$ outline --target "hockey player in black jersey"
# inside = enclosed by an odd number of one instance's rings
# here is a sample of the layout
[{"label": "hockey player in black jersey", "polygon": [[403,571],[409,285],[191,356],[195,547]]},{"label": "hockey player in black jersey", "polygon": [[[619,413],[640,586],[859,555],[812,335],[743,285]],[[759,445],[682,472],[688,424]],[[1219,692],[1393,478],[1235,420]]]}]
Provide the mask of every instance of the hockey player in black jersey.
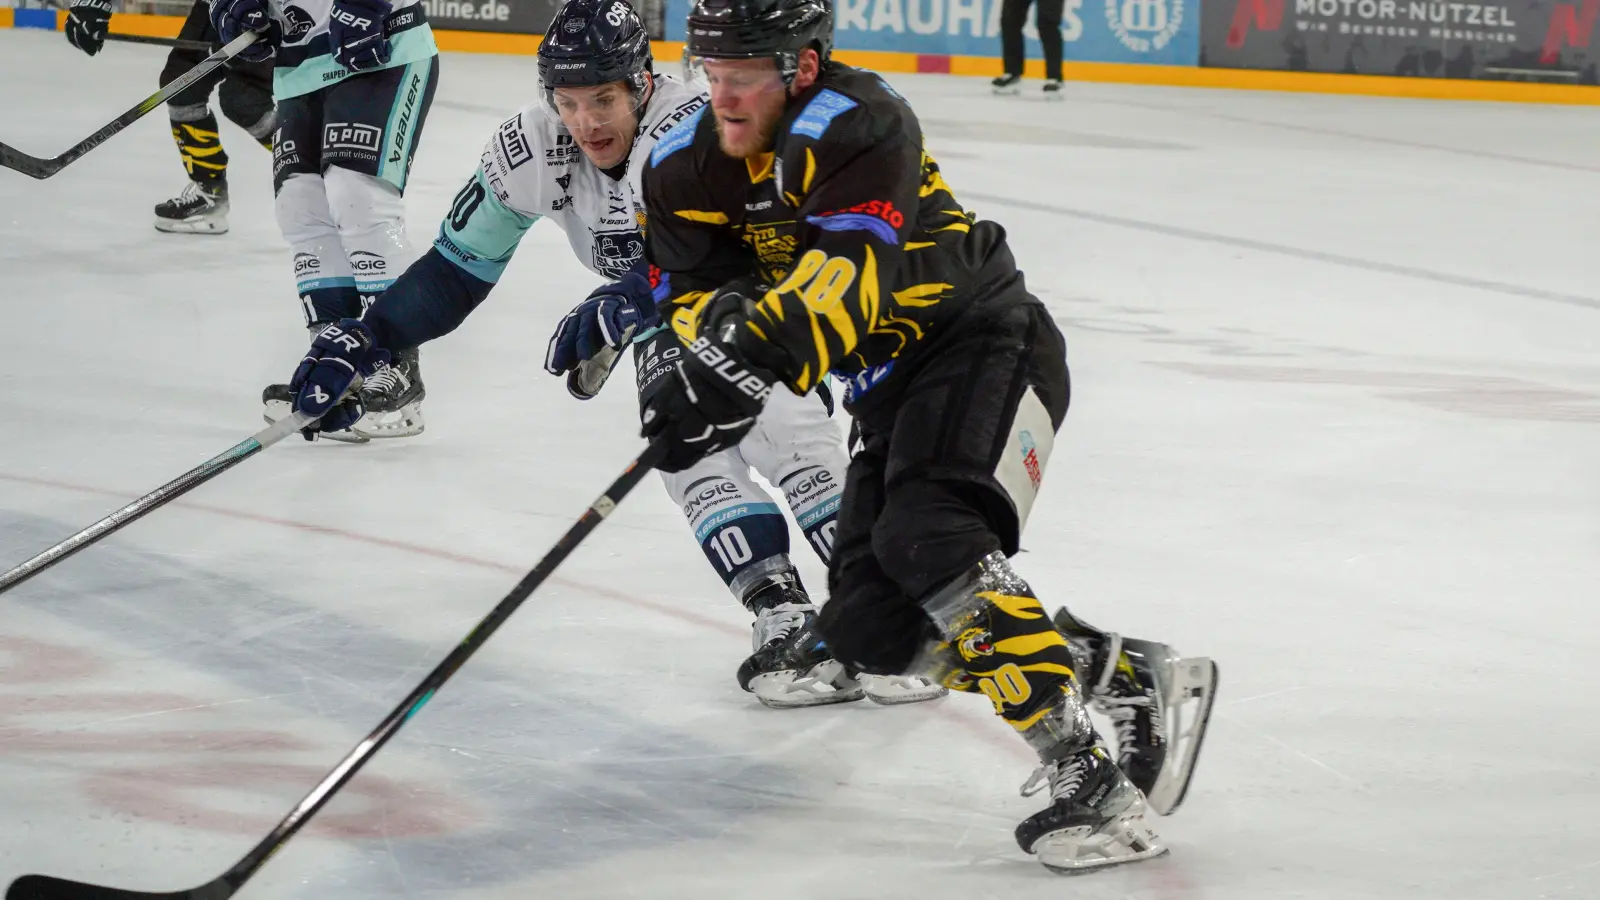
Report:
[{"label": "hockey player in black jersey", "polygon": [[[1010,564],[1069,403],[1064,340],[1042,304],[1028,292],[998,224],[979,220],[961,206],[923,146],[916,114],[879,76],[829,61],[833,25],[827,0],[698,0],[687,23],[689,61],[708,82],[712,102],[655,146],[642,179],[650,223],[645,240],[660,313],[689,348],[669,385],[643,408],[645,435],[669,447],[663,469],[674,470],[741,440],[773,390],[810,391],[830,372],[847,381],[846,404],[859,423],[861,443],[848,472],[820,629],[838,659],[872,674],[927,674],[956,690],[981,692],[1037,752],[1042,766],[1028,784],[1048,786],[1052,802],[1017,828],[1018,843],[1054,870],[1073,871],[1154,857],[1165,850],[1145,821],[1146,800],[1163,814],[1177,807],[1193,769],[1215,685],[1215,667],[1208,659],[1181,659],[1166,645],[1118,639],[1062,612],[1054,622]],[[1117,759],[1105,748],[1087,716],[1087,700],[1118,720]]]}]

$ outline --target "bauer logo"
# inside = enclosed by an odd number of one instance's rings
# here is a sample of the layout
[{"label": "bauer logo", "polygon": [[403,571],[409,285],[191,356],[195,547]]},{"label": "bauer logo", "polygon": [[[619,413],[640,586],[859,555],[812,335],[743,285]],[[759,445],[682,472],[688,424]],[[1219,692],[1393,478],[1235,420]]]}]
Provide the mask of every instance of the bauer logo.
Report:
[{"label": "bauer logo", "polygon": [[359,151],[376,154],[380,148],[382,133],[379,128],[359,123],[329,123],[324,127],[323,145],[325,149]]},{"label": "bauer logo", "polygon": [[422,87],[422,75],[413,72],[410,80],[407,95],[397,124],[395,128],[391,154],[388,160],[389,164],[397,164],[404,158],[411,124],[417,100],[420,95]]},{"label": "bauer logo", "polygon": [[1184,4],[1181,0],[1104,0],[1107,23],[1116,37],[1125,47],[1138,53],[1146,53],[1164,49],[1174,38],[1183,24]]}]

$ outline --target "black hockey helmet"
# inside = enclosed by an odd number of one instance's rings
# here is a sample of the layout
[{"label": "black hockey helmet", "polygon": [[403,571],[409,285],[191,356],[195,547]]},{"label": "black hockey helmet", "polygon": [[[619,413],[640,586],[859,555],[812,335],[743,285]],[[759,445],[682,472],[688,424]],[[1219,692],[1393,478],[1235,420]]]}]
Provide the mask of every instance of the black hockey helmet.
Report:
[{"label": "black hockey helmet", "polygon": [[687,21],[686,57],[706,59],[774,58],[787,84],[797,70],[800,51],[809,47],[815,49],[824,63],[829,57],[833,43],[833,21],[831,0],[696,0]]},{"label": "black hockey helmet", "polygon": [[642,105],[653,68],[652,50],[644,23],[627,0],[567,0],[558,10],[551,22],[537,51],[538,73],[547,103],[554,109],[553,91],[562,87],[593,87],[620,81],[626,83],[634,98],[634,106]]}]

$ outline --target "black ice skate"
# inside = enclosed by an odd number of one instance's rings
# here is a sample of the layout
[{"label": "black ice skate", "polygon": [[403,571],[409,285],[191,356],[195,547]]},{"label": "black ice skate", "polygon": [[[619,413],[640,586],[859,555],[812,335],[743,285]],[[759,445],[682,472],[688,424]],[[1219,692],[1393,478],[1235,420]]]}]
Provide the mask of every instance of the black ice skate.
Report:
[{"label": "black ice skate", "polygon": [[397,354],[390,364],[382,366],[371,376],[364,379],[360,388],[360,397],[367,413],[351,429],[363,438],[392,438],[407,437],[422,433],[425,427],[420,406],[426,394],[421,377],[418,348],[412,348]]},{"label": "black ice skate", "polygon": [[793,574],[781,573],[770,577],[748,595],[744,603],[756,616],[751,640],[755,651],[737,670],[738,683],[766,706],[783,709],[862,700],[865,690],[831,655],[816,628],[816,609]]},{"label": "black ice skate", "polygon": [[1059,79],[1050,79],[1045,82],[1042,88],[1042,93],[1045,100],[1059,100],[1064,99],[1063,88],[1063,82]]},{"label": "black ice skate", "polygon": [[1025,797],[1049,786],[1052,805],[1021,822],[1014,834],[1020,846],[1051,870],[1068,875],[1164,855],[1166,848],[1144,820],[1145,802],[1140,792],[1100,746],[1094,745],[1069,753],[1059,760],[1040,767],[1021,789]]},{"label": "black ice skate", "polygon": [[190,180],[179,196],[155,206],[155,229],[169,233],[204,234],[226,234],[229,229],[227,218],[229,210],[228,192],[224,182],[207,187]]},{"label": "black ice skate", "polygon": [[[294,398],[287,384],[271,384],[264,389],[262,397],[264,409],[263,419],[269,423],[274,423],[290,415]],[[352,443],[368,443],[367,438],[349,429],[336,432],[320,432],[322,437],[333,440]]]},{"label": "black ice skate", "polygon": [[991,85],[994,94],[1005,96],[1016,95],[1020,94],[1022,76],[1018,74],[1005,74],[992,80]]},{"label": "black ice skate", "polygon": [[1115,731],[1119,766],[1146,796],[1153,811],[1169,816],[1182,803],[1195,770],[1215,696],[1219,670],[1213,661],[1204,657],[1182,658],[1169,645],[1129,638],[1092,628],[1062,609],[1054,617],[1055,624],[1071,639],[1077,654],[1090,660],[1082,666],[1092,709],[1110,719]]}]

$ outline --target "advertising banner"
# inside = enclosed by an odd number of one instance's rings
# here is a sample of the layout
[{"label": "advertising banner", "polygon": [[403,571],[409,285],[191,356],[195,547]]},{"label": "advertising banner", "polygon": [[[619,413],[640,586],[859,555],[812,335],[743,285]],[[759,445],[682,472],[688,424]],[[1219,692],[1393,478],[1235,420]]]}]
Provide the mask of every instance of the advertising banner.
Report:
[{"label": "advertising banner", "polygon": [[[834,0],[835,45],[837,49],[887,51],[929,55],[1000,56],[999,24],[1001,0]],[[1061,27],[1066,61],[1196,65],[1199,57],[1200,0],[1066,0]],[[688,3],[674,0],[667,7],[665,32],[668,40],[684,40]],[[1029,58],[1042,57],[1031,13],[1026,31]]]},{"label": "advertising banner", "polygon": [[1492,0],[1483,3],[1446,0],[1207,0],[1203,14],[1200,65],[1213,67],[1584,84],[1597,84],[1597,58],[1593,48],[1600,0]]},{"label": "advertising banner", "polygon": [[420,0],[420,5],[425,8],[431,25],[437,29],[538,34],[544,32],[560,5],[560,0]]}]

